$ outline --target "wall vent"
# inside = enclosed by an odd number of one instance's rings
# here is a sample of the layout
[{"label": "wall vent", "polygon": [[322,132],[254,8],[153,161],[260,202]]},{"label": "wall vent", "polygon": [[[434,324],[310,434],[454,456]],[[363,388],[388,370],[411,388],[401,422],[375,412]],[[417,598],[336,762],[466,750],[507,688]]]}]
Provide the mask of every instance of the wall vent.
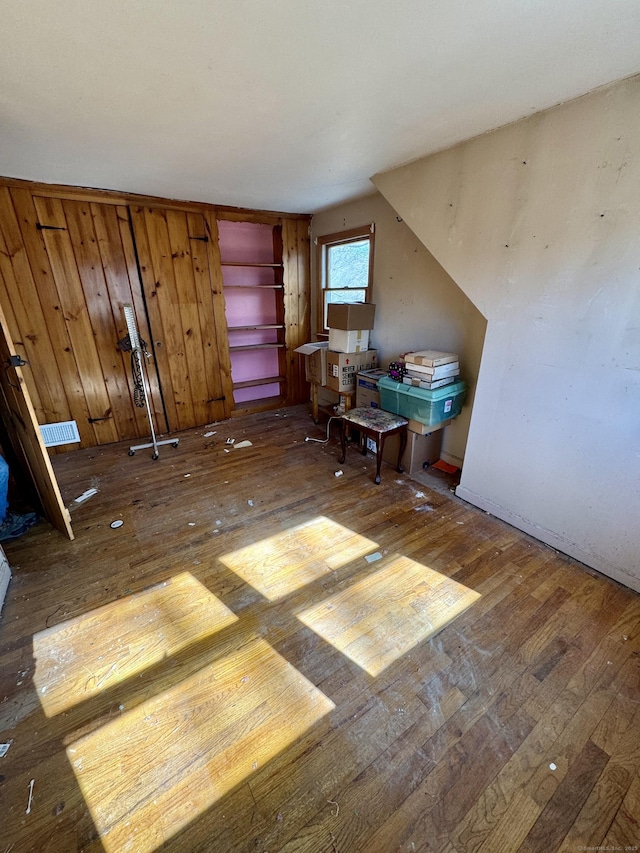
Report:
[{"label": "wall vent", "polygon": [[71,421],[40,425],[41,435],[44,443],[46,447],[51,447],[78,442],[81,440],[79,435],[76,420]]}]

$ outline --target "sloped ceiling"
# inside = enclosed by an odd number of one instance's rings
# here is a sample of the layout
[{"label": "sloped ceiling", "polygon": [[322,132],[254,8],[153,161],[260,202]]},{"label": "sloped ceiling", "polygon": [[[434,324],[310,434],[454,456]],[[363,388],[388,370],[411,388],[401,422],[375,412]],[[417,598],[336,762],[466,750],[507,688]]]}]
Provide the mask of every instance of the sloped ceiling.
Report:
[{"label": "sloped ceiling", "polygon": [[633,0],[245,0],[0,0],[0,171],[1,175],[292,212],[313,212],[372,191],[369,176],[430,153],[640,71],[640,2]]}]

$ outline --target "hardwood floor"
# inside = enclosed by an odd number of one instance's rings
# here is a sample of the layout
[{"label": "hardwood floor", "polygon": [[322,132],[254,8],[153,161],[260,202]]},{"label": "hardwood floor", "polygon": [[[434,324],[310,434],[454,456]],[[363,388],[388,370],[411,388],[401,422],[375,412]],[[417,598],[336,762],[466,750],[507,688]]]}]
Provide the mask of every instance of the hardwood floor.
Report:
[{"label": "hardwood floor", "polygon": [[[0,741],[11,745],[0,763],[0,853],[90,851],[149,853],[154,850],[271,853],[338,853],[556,851],[639,849],[640,839],[640,597],[462,502],[433,479],[433,490],[384,466],[381,485],[374,486],[375,462],[351,448],[342,467],[337,431],[328,445],[305,443],[305,435],[322,436],[303,406],[230,421],[181,434],[179,448],[163,448],[156,463],[143,451],[130,459],[123,444],[59,455],[53,461],[77,537],[70,543],[43,522],[5,548],[14,572],[0,623]],[[238,450],[224,444],[227,436],[253,443]],[[72,500],[93,486],[98,494],[77,505]]]}]

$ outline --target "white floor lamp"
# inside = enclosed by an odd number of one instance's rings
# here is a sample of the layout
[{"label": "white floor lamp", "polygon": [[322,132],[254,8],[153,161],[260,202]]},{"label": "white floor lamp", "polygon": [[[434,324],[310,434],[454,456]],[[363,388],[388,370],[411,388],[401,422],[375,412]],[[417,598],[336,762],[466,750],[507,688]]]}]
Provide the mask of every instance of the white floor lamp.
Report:
[{"label": "white floor lamp", "polygon": [[170,445],[177,447],[180,439],[157,440],[150,403],[149,387],[142,356],[144,351],[141,345],[141,341],[137,330],[133,308],[130,304],[125,304],[123,308],[129,339],[132,357],[132,368],[134,383],[134,403],[140,407],[146,406],[151,433],[152,442],[139,445],[131,446],[128,452],[131,457],[138,450],[153,448],[152,460],[159,459],[159,447],[163,445]]}]

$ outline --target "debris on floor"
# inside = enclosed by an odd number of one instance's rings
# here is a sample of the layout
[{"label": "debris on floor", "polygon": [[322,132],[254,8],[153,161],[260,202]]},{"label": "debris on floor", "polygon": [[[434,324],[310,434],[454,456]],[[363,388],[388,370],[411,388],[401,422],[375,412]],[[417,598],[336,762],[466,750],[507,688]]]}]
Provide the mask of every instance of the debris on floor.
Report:
[{"label": "debris on floor", "polygon": [[382,554],[379,552],[375,552],[373,553],[365,556],[364,558],[367,563],[371,563],[379,560],[382,559]]},{"label": "debris on floor", "polygon": [[442,460],[439,460],[433,464],[431,468],[450,474],[455,474],[459,469],[458,467],[450,464]]},{"label": "debris on floor", "polygon": [[99,492],[97,488],[91,488],[87,490],[82,494],[74,499],[74,503],[78,504],[82,503],[92,497]]},{"label": "debris on floor", "polygon": [[26,814],[30,814],[33,797],[33,789],[35,781],[33,778],[30,782],[29,793],[28,806],[27,804]]},{"label": "debris on floor", "polygon": [[116,529],[124,525],[122,524],[124,523],[122,519],[118,519],[113,521],[110,525],[111,529]]},{"label": "debris on floor", "polygon": [[249,440],[243,440],[234,445],[234,449],[238,449],[246,447],[252,446],[252,442]]},{"label": "debris on floor", "polygon": [[335,472],[335,477],[338,478],[342,476],[344,472],[341,470],[339,470]]},{"label": "debris on floor", "polygon": [[209,431],[205,433],[204,432],[204,437],[210,437],[217,434],[217,432],[215,431]]},{"label": "debris on floor", "polygon": [[13,741],[9,741],[5,743],[0,743],[0,757],[4,757],[7,753]]},{"label": "debris on floor", "polygon": [[331,805],[336,807],[336,809],[334,813],[332,809],[332,816],[337,817],[339,813],[339,805],[336,801],[327,800],[327,803]]}]

